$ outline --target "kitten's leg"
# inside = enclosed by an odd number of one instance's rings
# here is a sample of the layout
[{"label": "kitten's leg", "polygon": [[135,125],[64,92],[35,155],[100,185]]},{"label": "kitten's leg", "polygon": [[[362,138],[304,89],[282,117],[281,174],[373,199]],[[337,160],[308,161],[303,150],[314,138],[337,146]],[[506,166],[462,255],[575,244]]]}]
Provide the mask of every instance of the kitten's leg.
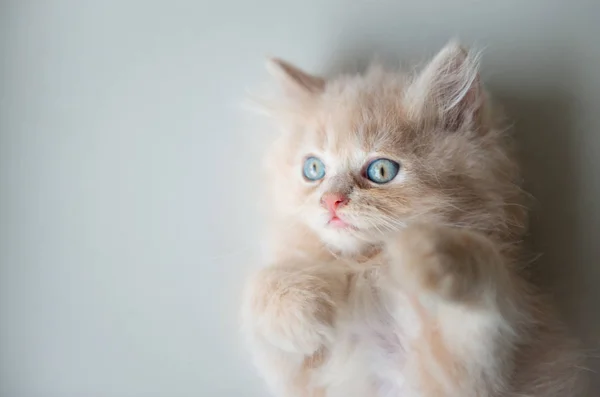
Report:
[{"label": "kitten's leg", "polygon": [[311,371],[319,366],[334,336],[334,325],[336,313],[347,294],[348,277],[343,268],[330,264],[326,266],[317,266],[297,263],[291,264],[271,266],[263,270],[250,280],[244,302],[243,312],[245,329],[250,340],[256,363],[272,390],[279,396],[290,396],[315,397],[320,396],[320,391],[310,386]]},{"label": "kitten's leg", "polygon": [[511,372],[515,345],[519,337],[518,327],[528,318],[515,304],[519,295],[517,281],[512,279],[510,270],[495,244],[484,235],[460,229],[421,225],[408,228],[387,245],[393,284],[411,298],[419,323],[418,331],[411,336],[405,374],[415,396],[423,397],[488,397],[502,395]]}]

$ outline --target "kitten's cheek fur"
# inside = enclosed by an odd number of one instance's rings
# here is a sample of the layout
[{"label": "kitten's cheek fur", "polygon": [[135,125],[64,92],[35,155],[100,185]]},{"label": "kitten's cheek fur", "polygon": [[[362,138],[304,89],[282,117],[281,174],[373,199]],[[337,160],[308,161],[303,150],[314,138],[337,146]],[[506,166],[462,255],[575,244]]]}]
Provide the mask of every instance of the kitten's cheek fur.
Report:
[{"label": "kitten's cheek fur", "polygon": [[465,302],[475,300],[485,291],[490,291],[489,278],[485,273],[493,270],[493,265],[488,269],[483,269],[482,264],[498,260],[498,256],[490,242],[474,233],[459,229],[427,225],[411,225],[387,241],[386,250],[392,282],[407,291],[419,294],[423,293],[441,297],[447,300]]},{"label": "kitten's cheek fur", "polygon": [[330,344],[334,337],[333,324],[340,296],[345,288],[337,279],[315,269],[286,266],[273,266],[262,270],[249,283],[246,294],[244,313],[244,320],[254,337],[265,343],[287,352],[310,356],[322,347]]}]

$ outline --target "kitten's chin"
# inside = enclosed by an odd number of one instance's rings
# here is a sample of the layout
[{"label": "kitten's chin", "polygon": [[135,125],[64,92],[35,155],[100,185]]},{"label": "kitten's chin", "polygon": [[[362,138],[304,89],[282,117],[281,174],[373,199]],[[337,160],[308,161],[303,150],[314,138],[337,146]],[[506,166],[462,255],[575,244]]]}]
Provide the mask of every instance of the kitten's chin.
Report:
[{"label": "kitten's chin", "polygon": [[356,230],[348,227],[331,227],[329,226],[318,231],[319,236],[324,243],[333,250],[341,254],[349,256],[363,254],[372,250],[373,247],[379,245],[379,243],[363,237],[357,234]]}]

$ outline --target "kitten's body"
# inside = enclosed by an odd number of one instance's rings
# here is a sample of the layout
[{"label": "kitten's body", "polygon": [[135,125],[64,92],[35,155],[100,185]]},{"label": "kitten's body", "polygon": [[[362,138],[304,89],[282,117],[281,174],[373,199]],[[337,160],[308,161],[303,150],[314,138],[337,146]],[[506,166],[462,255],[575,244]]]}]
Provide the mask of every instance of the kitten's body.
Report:
[{"label": "kitten's body", "polygon": [[[415,80],[375,68],[363,76],[344,76],[328,82],[308,75],[281,61],[274,64],[288,91],[288,104],[276,109],[285,131],[271,153],[273,235],[271,263],[250,281],[244,308],[245,324],[258,367],[275,395],[283,397],[414,397],[527,396],[552,397],[577,395],[579,356],[550,311],[526,282],[517,263],[517,248],[526,224],[517,169],[511,158],[508,141],[491,116],[478,76],[476,59],[454,44],[447,46]],[[365,176],[365,166],[375,158],[390,158],[402,165],[399,173],[388,184],[374,184]],[[327,175],[316,182],[301,179],[302,160],[308,156],[319,156],[327,167]],[[332,194],[342,197],[333,209],[324,205],[324,197]],[[342,227],[332,227],[333,216],[342,218]]]}]

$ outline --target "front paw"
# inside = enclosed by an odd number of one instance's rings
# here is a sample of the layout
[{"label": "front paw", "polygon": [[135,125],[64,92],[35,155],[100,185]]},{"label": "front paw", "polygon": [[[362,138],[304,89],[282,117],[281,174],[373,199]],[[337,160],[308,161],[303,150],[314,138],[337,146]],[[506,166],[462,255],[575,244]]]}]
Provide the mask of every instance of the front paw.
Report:
[{"label": "front paw", "polygon": [[406,289],[418,293],[431,293],[450,300],[467,301],[480,291],[487,274],[486,264],[491,265],[498,257],[493,246],[489,240],[483,236],[463,229],[426,225],[411,225],[390,240],[386,247],[389,261],[392,280]]},{"label": "front paw", "polygon": [[324,345],[329,344],[333,337],[333,324],[338,303],[342,297],[344,286],[340,277],[334,277],[328,272],[298,267],[282,266],[273,266],[263,270],[250,281],[245,301],[245,311],[246,323],[250,325],[254,334],[266,342],[285,351],[311,355]]}]

